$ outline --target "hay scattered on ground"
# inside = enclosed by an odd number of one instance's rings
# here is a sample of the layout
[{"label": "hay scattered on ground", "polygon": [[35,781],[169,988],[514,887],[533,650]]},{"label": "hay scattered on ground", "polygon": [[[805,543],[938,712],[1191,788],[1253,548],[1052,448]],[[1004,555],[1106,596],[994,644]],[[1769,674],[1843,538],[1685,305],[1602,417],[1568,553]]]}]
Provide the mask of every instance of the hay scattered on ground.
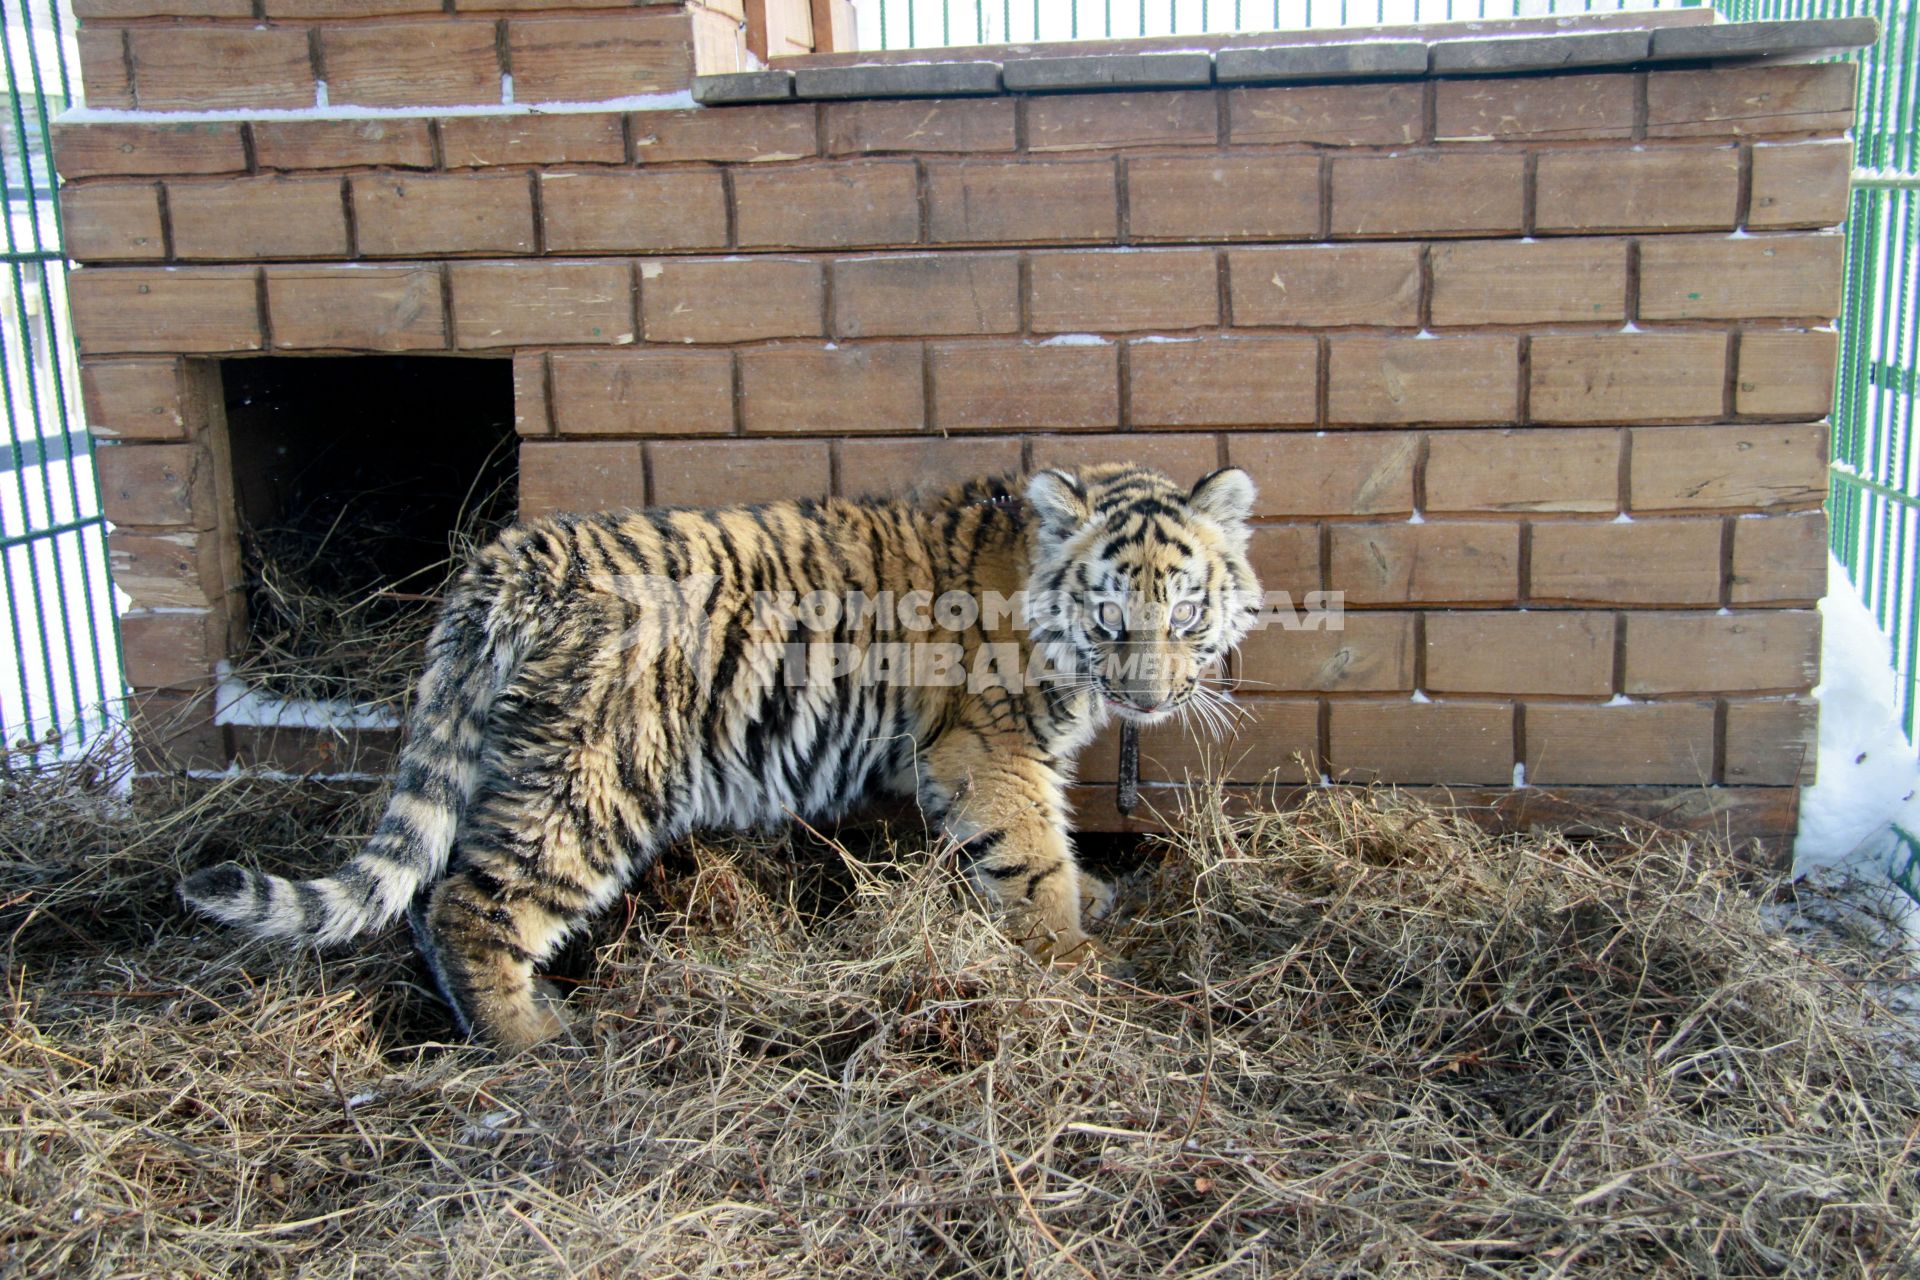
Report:
[{"label": "hay scattered on ground", "polygon": [[1604,850],[1543,836],[1493,840],[1457,819],[1387,794],[1323,791],[1300,812],[1197,822],[1149,858],[1128,917],[1107,932],[1138,966],[1137,984],[1087,987],[1013,957],[916,832],[857,846],[810,840],[698,843],[646,881],[578,956],[577,1044],[502,1061],[456,1045],[398,936],[328,960],[251,949],[182,920],[167,895],[182,867],[237,853],[296,867],[332,864],[370,827],[378,802],[366,794],[239,779],[143,794],[124,810],[105,789],[17,776],[0,781],[0,927],[9,977],[0,1060],[0,1269],[17,1274],[664,1276],[1818,1276],[1911,1274],[1920,1224],[1920,1093],[1909,1034],[1866,990],[1892,960],[1861,949],[1810,955],[1781,939],[1718,848],[1675,837]]}]

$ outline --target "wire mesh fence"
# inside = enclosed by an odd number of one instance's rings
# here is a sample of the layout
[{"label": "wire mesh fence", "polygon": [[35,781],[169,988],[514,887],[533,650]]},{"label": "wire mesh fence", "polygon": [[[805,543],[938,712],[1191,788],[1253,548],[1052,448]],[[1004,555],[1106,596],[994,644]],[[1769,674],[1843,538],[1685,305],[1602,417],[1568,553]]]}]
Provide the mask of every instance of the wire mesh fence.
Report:
[{"label": "wire mesh fence", "polygon": [[122,695],[105,537],[88,439],[79,407],[77,362],[66,324],[66,271],[49,140],[51,122],[79,91],[72,16],[55,0],[0,0],[0,61],[5,64],[4,101],[0,103],[0,150],[4,151],[5,288],[0,288],[0,396],[6,416],[5,447],[0,453],[0,593],[6,604],[7,641],[0,644],[0,726],[6,737],[0,763],[16,759],[21,749],[36,757],[74,747],[98,731]]}]

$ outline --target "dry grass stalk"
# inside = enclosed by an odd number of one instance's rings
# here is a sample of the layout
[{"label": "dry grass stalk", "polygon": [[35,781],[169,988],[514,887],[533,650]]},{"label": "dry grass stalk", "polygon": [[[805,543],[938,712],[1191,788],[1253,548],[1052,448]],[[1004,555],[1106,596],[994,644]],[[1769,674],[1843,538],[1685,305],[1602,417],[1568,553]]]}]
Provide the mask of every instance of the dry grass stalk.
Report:
[{"label": "dry grass stalk", "polygon": [[0,807],[0,900],[9,978],[0,1064],[0,1270],[22,1275],[981,1276],[1818,1276],[1911,1274],[1920,1222],[1920,1093],[1910,1037],[1853,981],[1872,956],[1808,957],[1771,930],[1721,850],[1677,837],[1597,849],[1546,836],[1494,840],[1459,819],[1387,794],[1327,790],[1295,813],[1193,821],[1152,860],[1132,917],[1108,930],[1139,967],[1137,985],[1088,988],[1019,959],[911,832],[865,844],[698,843],[645,883],[581,958],[576,1044],[503,1061],[454,1045],[397,937],[327,960],[250,950],[183,920],[166,895],[180,868],[237,852],[304,867],[331,865],[373,820],[369,795],[238,779],[140,794],[132,803],[49,775],[10,775]]}]

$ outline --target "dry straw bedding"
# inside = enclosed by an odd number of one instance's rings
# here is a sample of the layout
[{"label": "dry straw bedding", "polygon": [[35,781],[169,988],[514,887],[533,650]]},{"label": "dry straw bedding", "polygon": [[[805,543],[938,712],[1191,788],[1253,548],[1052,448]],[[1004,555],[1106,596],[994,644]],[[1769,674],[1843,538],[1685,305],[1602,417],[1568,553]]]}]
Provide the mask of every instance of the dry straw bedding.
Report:
[{"label": "dry straw bedding", "polygon": [[309,869],[336,861],[371,824],[376,797],[243,779],[147,788],[127,807],[68,777],[0,777],[0,920],[8,978],[0,1075],[0,1272],[23,1275],[1000,1276],[1825,1276],[1914,1274],[1920,1215],[1920,1092],[1909,1040],[1872,996],[1873,954],[1810,955],[1781,939],[1721,848],[1675,837],[1579,846],[1553,836],[1493,839],[1455,817],[1385,794],[1327,791],[1296,812],[1199,817],[1149,855],[1111,937],[1138,967],[1131,985],[1045,973],[1014,953],[952,880],[951,860],[917,831],[855,843],[805,837],[697,845],[676,854],[574,958],[577,1042],[505,1061],[455,1043],[397,935],[327,960],[254,949],[184,921],[167,895],[181,868],[236,853]]}]

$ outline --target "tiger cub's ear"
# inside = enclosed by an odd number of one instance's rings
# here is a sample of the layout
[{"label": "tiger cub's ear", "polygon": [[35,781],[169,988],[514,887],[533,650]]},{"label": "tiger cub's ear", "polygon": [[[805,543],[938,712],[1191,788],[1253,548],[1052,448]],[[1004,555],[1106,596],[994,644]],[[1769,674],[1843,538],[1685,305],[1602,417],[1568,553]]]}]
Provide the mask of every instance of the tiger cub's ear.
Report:
[{"label": "tiger cub's ear", "polygon": [[1030,476],[1026,488],[1026,498],[1047,528],[1055,533],[1068,533],[1082,524],[1092,515],[1085,491],[1076,477],[1059,470],[1042,470]]},{"label": "tiger cub's ear", "polygon": [[1256,488],[1247,472],[1238,468],[1223,468],[1204,476],[1194,486],[1187,501],[1195,513],[1227,526],[1242,523],[1250,517],[1254,508]]}]

